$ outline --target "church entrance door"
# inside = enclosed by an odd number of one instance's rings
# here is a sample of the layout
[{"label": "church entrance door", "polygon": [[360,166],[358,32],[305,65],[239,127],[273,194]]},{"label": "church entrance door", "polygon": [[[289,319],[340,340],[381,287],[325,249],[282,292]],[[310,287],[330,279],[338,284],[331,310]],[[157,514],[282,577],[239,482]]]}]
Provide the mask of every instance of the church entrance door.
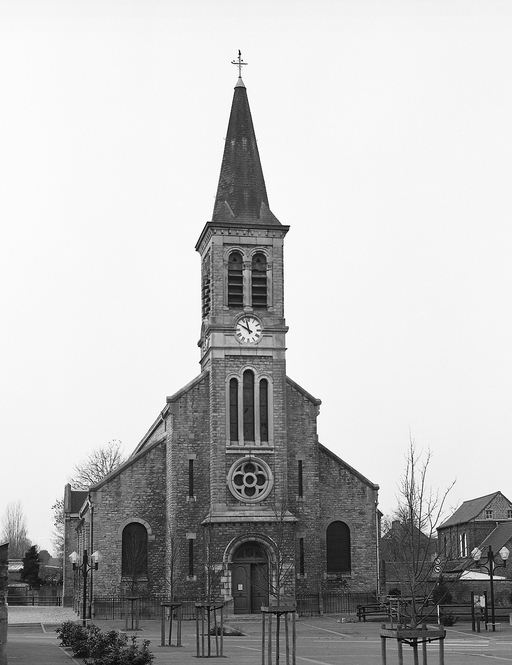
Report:
[{"label": "church entrance door", "polygon": [[235,553],[233,564],[233,582],[234,614],[242,614],[259,613],[262,605],[268,605],[268,560],[266,554],[258,543],[250,542],[241,546]]}]

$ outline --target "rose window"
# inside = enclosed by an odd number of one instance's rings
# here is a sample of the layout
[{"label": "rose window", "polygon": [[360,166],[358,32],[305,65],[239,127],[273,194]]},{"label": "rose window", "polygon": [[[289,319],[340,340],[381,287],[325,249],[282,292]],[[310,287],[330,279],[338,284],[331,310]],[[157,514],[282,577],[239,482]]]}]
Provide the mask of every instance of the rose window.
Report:
[{"label": "rose window", "polygon": [[266,463],[262,460],[250,457],[236,462],[231,468],[228,475],[228,486],[232,494],[239,500],[245,502],[256,502],[260,501],[266,497],[272,489],[273,481],[272,472]]}]

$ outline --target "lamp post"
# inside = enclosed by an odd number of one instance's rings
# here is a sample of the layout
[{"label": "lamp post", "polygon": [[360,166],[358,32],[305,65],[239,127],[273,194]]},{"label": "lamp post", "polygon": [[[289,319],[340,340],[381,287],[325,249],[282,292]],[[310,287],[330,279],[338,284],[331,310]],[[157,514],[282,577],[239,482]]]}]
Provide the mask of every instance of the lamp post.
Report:
[{"label": "lamp post", "polygon": [[83,549],[82,564],[78,564],[79,556],[76,551],[70,554],[69,558],[73,566],[73,570],[81,573],[83,577],[83,609],[82,614],[83,622],[83,626],[87,625],[86,619],[91,618],[90,605],[89,608],[89,616],[87,617],[87,581],[89,572],[93,570],[97,570],[100,558],[100,553],[96,550],[90,557],[91,563],[89,563],[89,557],[87,549]]},{"label": "lamp post", "polygon": [[[507,547],[503,547],[499,550],[498,554],[494,554],[491,545],[489,545],[487,553],[487,559],[482,562],[480,560],[483,553],[479,548],[474,548],[470,554],[476,563],[477,567],[481,567],[488,572],[490,579],[490,591],[491,613],[491,619],[492,631],[495,632],[495,615],[494,592],[494,570],[497,568],[505,567],[510,554],[510,552]],[[496,558],[499,554],[499,559],[497,562]]]}]

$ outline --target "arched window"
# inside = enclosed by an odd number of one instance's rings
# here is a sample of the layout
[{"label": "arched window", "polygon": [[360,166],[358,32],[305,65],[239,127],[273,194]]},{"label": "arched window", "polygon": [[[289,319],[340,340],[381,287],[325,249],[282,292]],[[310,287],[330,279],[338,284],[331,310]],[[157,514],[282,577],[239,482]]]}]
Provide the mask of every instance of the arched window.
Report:
[{"label": "arched window", "polygon": [[122,576],[135,580],[140,578],[147,577],[147,550],[148,536],[147,531],[144,525],[137,522],[131,522],[123,529],[122,536]]},{"label": "arched window", "polygon": [[234,251],[229,255],[228,264],[228,306],[233,307],[243,307],[243,263],[242,256],[238,251]]},{"label": "arched window", "polygon": [[262,442],[268,442],[268,379],[261,379],[259,383],[259,400],[260,422],[260,438]]},{"label": "arched window", "polygon": [[230,380],[229,395],[229,404],[230,426],[230,441],[238,441],[239,437],[238,430],[238,381],[235,377]]},{"label": "arched window", "polygon": [[253,258],[252,263],[252,304],[253,308],[262,308],[267,307],[267,263],[265,255],[262,253],[256,253]]},{"label": "arched window", "polygon": [[334,521],[327,527],[326,536],[327,564],[327,573],[346,573],[351,571],[351,547],[350,530],[347,524],[341,521]]},{"label": "arched window", "polygon": [[244,441],[254,441],[255,426],[254,419],[255,414],[254,403],[254,373],[250,370],[246,370],[243,375],[243,429]]}]

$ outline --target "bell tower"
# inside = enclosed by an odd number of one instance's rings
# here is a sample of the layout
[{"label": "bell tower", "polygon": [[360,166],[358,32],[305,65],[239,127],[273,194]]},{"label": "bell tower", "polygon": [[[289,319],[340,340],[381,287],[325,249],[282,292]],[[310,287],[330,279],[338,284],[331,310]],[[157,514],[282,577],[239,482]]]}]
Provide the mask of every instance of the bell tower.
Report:
[{"label": "bell tower", "polygon": [[[210,374],[210,482],[212,515],[226,515],[235,510],[263,508],[269,496],[284,497],[286,492],[286,404],[285,336],[287,331],[284,315],[283,262],[283,242],[289,227],[282,225],[270,209],[245,84],[239,75],[234,91],[212,220],[205,225],[195,248],[201,254],[202,321],[200,342],[202,371]],[[243,64],[239,55],[238,66]]]}]

